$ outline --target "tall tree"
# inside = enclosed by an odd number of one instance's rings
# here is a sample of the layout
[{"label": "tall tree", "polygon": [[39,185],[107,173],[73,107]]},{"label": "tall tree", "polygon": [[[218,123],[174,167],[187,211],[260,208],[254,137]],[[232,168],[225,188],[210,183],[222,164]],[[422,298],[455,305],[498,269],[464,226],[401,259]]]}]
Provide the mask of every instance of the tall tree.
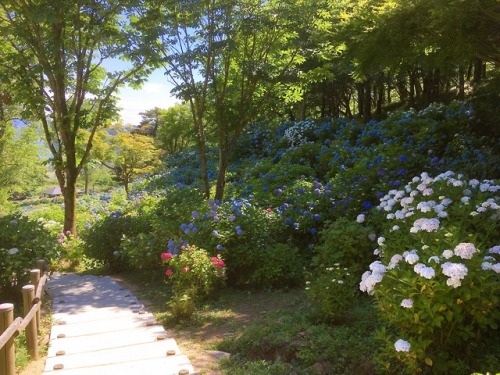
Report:
[{"label": "tall tree", "polygon": [[156,143],[169,155],[180,151],[190,145],[194,144],[195,140],[193,129],[193,121],[189,105],[185,104],[179,104],[162,111],[158,120],[158,129],[156,139]]},{"label": "tall tree", "polygon": [[[64,197],[65,222],[64,229],[76,233],[76,182],[90,152],[95,131],[106,120],[116,113],[114,93],[118,87],[129,81],[139,82],[146,72],[145,67],[146,61],[142,56],[135,26],[141,20],[133,15],[139,11],[134,0],[110,0],[106,1],[84,0],[38,0],[34,2],[19,0],[5,0],[0,3],[0,50],[2,54],[0,61],[0,80],[5,81],[6,77],[13,79],[12,94],[15,100],[25,106],[25,117],[34,118],[41,122],[47,144],[52,155],[51,161]],[[102,66],[104,61],[125,55],[129,58],[132,68],[107,73]],[[77,156],[76,137],[81,129],[89,129],[89,134],[82,157]]]},{"label": "tall tree", "polygon": [[161,36],[163,43],[163,61],[166,67],[166,72],[175,86],[178,96],[190,104],[199,148],[206,196],[210,195],[205,149],[207,121],[214,125],[219,153],[218,174],[214,199],[223,199],[226,171],[237,141],[244,128],[257,117],[261,108],[273,97],[286,94],[287,87],[283,83],[286,77],[302,60],[300,45],[297,36],[297,26],[308,18],[301,0],[273,0],[264,2],[257,0],[196,0],[191,2],[163,1],[159,13],[164,15],[162,24],[166,25]]},{"label": "tall tree", "polygon": [[4,127],[3,135],[0,139],[0,213],[2,213],[2,207],[6,206],[7,199],[11,197],[13,193],[27,193],[32,192],[41,186],[46,176],[46,168],[43,164],[40,155],[39,136],[35,128],[26,124],[19,128],[16,128],[11,125]]},{"label": "tall tree", "polygon": [[97,157],[104,166],[110,169],[115,178],[125,189],[127,196],[130,194],[130,184],[139,177],[154,170],[155,166],[159,164],[159,153],[154,144],[154,139],[145,135],[129,133],[124,131],[120,131],[115,135],[110,134],[103,129],[96,138],[96,143],[100,144],[96,148]]}]

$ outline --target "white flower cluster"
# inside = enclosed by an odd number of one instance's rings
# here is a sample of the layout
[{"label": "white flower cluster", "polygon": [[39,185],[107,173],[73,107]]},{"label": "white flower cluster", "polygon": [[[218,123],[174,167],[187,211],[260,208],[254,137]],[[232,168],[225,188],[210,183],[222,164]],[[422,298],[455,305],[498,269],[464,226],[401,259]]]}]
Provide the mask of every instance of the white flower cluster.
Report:
[{"label": "white flower cluster", "polygon": [[405,308],[411,308],[413,307],[413,303],[414,303],[412,299],[405,299],[401,302],[400,306],[404,307]]},{"label": "white flower cluster", "polygon": [[411,265],[416,263],[419,259],[419,257],[416,250],[415,249],[409,252],[407,251],[403,253],[403,257],[407,263]]},{"label": "white flower cluster", "polygon": [[[409,232],[413,233],[426,232],[430,233],[440,230],[441,224],[440,219],[447,218],[449,213],[454,213],[450,208],[454,204],[459,210],[471,204],[474,193],[482,192],[497,193],[500,189],[493,180],[485,180],[481,182],[477,180],[465,180],[462,175],[449,171],[432,178],[426,172],[415,178],[400,190],[391,190],[382,198],[378,207],[379,211],[385,212],[388,220],[400,220],[405,221],[411,216],[416,214],[420,217],[406,225],[411,225]],[[463,242],[458,244],[452,249],[446,249],[440,254],[432,253],[431,248],[426,245],[422,246],[422,251],[412,250],[393,255],[388,264],[377,261],[370,264],[370,271],[365,272],[360,283],[360,290],[373,294],[376,285],[381,282],[386,272],[411,265],[415,273],[424,279],[432,279],[444,275],[448,286],[455,288],[459,287],[468,273],[468,263],[462,261],[471,259],[481,251],[473,243]],[[484,271],[500,273],[500,264],[497,260],[500,253],[500,246],[495,246],[488,249],[489,255],[484,258],[481,267]],[[497,220],[500,216],[500,203],[497,197],[486,200],[475,207],[474,215],[489,211],[495,211],[490,219]],[[385,237],[378,237],[377,242],[379,247],[373,253],[384,259],[384,253],[389,245]],[[463,195],[461,198],[450,198],[443,192],[453,188],[459,188]],[[401,231],[408,226],[399,223],[392,226],[388,233],[396,231],[404,235]],[[453,234],[440,231],[449,241],[453,241]],[[408,308],[410,302],[405,299],[401,306]],[[427,263],[422,259],[423,255],[427,259]],[[369,238],[375,240],[375,234]],[[362,218],[358,216],[358,223]],[[366,220],[363,214],[362,220]]]},{"label": "white flower cluster", "polygon": [[359,214],[361,215],[358,215],[356,219],[357,223],[361,223],[360,224],[364,222],[365,220],[365,215],[363,214]]},{"label": "white flower cluster", "polygon": [[305,133],[313,131],[316,126],[314,122],[309,120],[298,122],[293,125],[285,130],[283,136],[289,144],[293,147],[298,147],[305,144],[309,142]]},{"label": "white flower cluster", "polygon": [[409,352],[411,347],[411,345],[409,342],[402,339],[400,339],[396,341],[394,345],[397,352]]},{"label": "white flower cluster", "polygon": [[[497,262],[495,263],[492,262],[496,260],[493,256],[487,255],[489,256],[485,256],[481,268],[486,271],[491,270],[497,273],[500,273],[500,263]],[[490,254],[500,254],[500,246],[496,245],[489,249],[488,252]]]},{"label": "white flower cluster", "polygon": [[463,259],[472,259],[473,254],[477,252],[477,250],[473,243],[460,243],[460,244],[456,246],[453,253]]},{"label": "white flower cluster", "polygon": [[420,231],[424,231],[429,232],[437,231],[439,228],[440,223],[439,219],[435,218],[428,219],[424,218],[421,218],[416,220],[410,230],[411,233],[416,233]]},{"label": "white flower cluster", "polygon": [[362,275],[362,279],[360,283],[360,290],[369,294],[373,294],[375,285],[380,282],[381,282],[386,271],[386,267],[379,261],[374,261],[370,266],[371,271],[367,271]]},{"label": "white flower cluster", "polygon": [[461,280],[463,280],[468,273],[468,269],[464,264],[458,263],[447,262],[441,265],[443,274],[449,277],[447,281],[447,285],[452,286],[455,288],[459,287],[461,284]]},{"label": "white flower cluster", "polygon": [[[391,190],[383,197],[376,209],[388,212],[387,219],[391,220],[393,219],[402,220],[413,215],[417,211],[424,213],[435,212],[438,218],[444,218],[448,216],[447,208],[454,200],[444,196],[439,197],[440,201],[432,200],[418,202],[414,207],[415,197],[429,197],[436,193],[436,189],[432,188],[432,184],[441,181],[445,181],[447,186],[456,187],[466,187],[463,191],[463,196],[460,200],[461,203],[467,205],[470,201],[472,193],[472,189],[478,189],[482,192],[488,192],[495,193],[500,190],[500,186],[495,184],[494,180],[484,180],[482,183],[476,180],[465,181],[462,174],[455,175],[453,171],[449,171],[432,178],[425,172],[418,177],[414,177],[402,190]],[[475,210],[471,212],[472,217],[488,210],[498,211],[500,207],[495,198],[491,198],[477,206]]]},{"label": "white flower cluster", "polygon": [[9,249],[8,252],[9,255],[14,255],[18,253],[19,251],[19,249],[14,247],[14,248]]},{"label": "white flower cluster", "polygon": [[419,263],[414,266],[414,271],[422,277],[427,278],[425,279],[430,279],[434,278],[435,274],[435,272],[434,268],[430,267],[428,267],[424,264],[423,263]]}]

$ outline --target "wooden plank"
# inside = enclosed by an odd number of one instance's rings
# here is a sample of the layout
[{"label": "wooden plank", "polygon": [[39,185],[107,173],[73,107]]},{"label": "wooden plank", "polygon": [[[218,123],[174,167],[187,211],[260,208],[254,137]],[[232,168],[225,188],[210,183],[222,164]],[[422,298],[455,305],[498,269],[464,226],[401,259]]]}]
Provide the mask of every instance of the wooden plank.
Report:
[{"label": "wooden plank", "polygon": [[0,348],[3,348],[8,341],[9,341],[11,337],[17,337],[22,330],[18,330],[22,323],[23,319],[21,317],[17,317],[13,322],[2,334],[0,337]]}]

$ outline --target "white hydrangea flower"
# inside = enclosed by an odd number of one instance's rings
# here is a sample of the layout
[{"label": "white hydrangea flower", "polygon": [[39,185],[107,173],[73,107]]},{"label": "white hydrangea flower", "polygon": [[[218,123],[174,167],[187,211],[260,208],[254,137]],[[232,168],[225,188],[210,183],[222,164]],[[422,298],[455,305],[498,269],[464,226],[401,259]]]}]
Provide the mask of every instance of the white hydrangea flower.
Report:
[{"label": "white hydrangea flower", "polygon": [[375,261],[371,263],[369,267],[371,271],[378,273],[382,273],[386,272],[386,268],[385,265],[383,265],[381,261]]},{"label": "white hydrangea flower", "polygon": [[381,282],[383,278],[383,274],[381,273],[366,271],[362,276],[362,280],[359,285],[360,285],[360,290],[369,294],[373,294],[375,285],[380,282]]},{"label": "white hydrangea flower", "polygon": [[497,273],[500,273],[500,263],[494,263],[496,264],[492,265],[491,269]]},{"label": "white hydrangea flower", "polygon": [[414,267],[414,272],[418,274],[420,274],[421,269],[425,268],[426,267],[425,264],[421,263],[417,263]]},{"label": "white hydrangea flower", "polygon": [[9,255],[14,255],[18,253],[19,251],[19,249],[15,247],[8,250],[8,252]]},{"label": "white hydrangea flower", "polygon": [[428,263],[431,263],[429,262],[433,261],[437,264],[441,263],[440,262],[440,258],[437,256],[432,256],[428,259]]},{"label": "white hydrangea flower", "polygon": [[420,270],[420,276],[421,276],[427,279],[431,279],[435,277],[435,270],[431,267],[426,267]]},{"label": "white hydrangea flower", "polygon": [[471,197],[465,196],[461,198],[461,202],[465,204],[469,204],[470,198]]},{"label": "white hydrangea flower", "polygon": [[380,246],[384,246],[385,239],[386,238],[382,236],[378,238],[377,241],[378,245]]},{"label": "white hydrangea flower", "polygon": [[454,250],[454,254],[462,258],[463,259],[471,259],[474,253],[478,252],[477,251],[476,247],[471,243],[461,243],[456,246]]},{"label": "white hydrangea flower", "polygon": [[391,270],[395,268],[395,267],[403,258],[403,256],[399,254],[396,254],[392,256],[389,264],[387,267],[387,269]]},{"label": "white hydrangea flower", "polygon": [[400,229],[401,228],[397,225],[394,225],[391,230],[392,231],[396,231]]},{"label": "white hydrangea flower", "polygon": [[461,279],[457,278],[451,278],[447,279],[447,285],[456,288],[460,286],[461,286]]},{"label": "white hydrangea flower", "polygon": [[413,302],[414,304],[413,300],[408,298],[409,299],[406,299],[402,300],[401,304],[399,305],[405,308],[412,308],[413,306]]},{"label": "white hydrangea flower", "polygon": [[405,211],[401,210],[397,210],[394,215],[396,219],[401,220],[405,218]]},{"label": "white hydrangea flower", "polygon": [[500,191],[500,186],[498,185],[493,185],[489,187],[488,191],[494,193],[496,193],[499,189]]},{"label": "white hydrangea flower", "polygon": [[491,270],[493,265],[492,264],[492,263],[485,261],[483,261],[481,266],[482,270]]},{"label": "white hydrangea flower", "polygon": [[400,339],[396,341],[394,345],[397,352],[409,352],[411,347],[411,345],[409,342],[402,339]]},{"label": "white hydrangea flower", "polygon": [[447,281],[447,285],[452,286],[456,288],[461,285],[461,280],[464,279],[468,272],[467,268],[464,264],[447,262],[441,265],[443,274],[449,277]]},{"label": "white hydrangea flower", "polygon": [[402,207],[407,207],[411,205],[413,203],[414,199],[413,197],[406,197],[401,199],[400,203]]},{"label": "white hydrangea flower", "polygon": [[426,188],[422,193],[423,196],[428,196],[432,195],[434,191],[432,191],[434,190],[430,188]]},{"label": "white hydrangea flower", "polygon": [[490,184],[488,183],[484,183],[480,184],[480,190],[481,192],[485,192],[489,190]]},{"label": "white hydrangea flower", "polygon": [[435,218],[428,219],[426,218],[420,218],[415,221],[412,227],[410,230],[411,233],[416,233],[420,231],[421,230],[429,232],[437,231],[439,227],[440,222],[439,219]]},{"label": "white hydrangea flower", "polygon": [[473,179],[469,181],[469,185],[474,188],[476,188],[480,183],[477,179]]},{"label": "white hydrangea flower", "polygon": [[495,245],[497,246],[494,246],[487,251],[491,254],[500,254],[500,245]]},{"label": "white hydrangea flower", "polygon": [[408,264],[412,264],[416,263],[419,259],[419,257],[416,252],[416,250],[413,250],[413,251],[409,253],[405,256],[405,260]]},{"label": "white hydrangea flower", "polygon": [[362,223],[365,221],[365,215],[363,214],[361,214],[357,216],[356,221],[361,224]]},{"label": "white hydrangea flower", "polygon": [[443,257],[446,259],[450,259],[454,254],[454,252],[448,249],[443,251],[442,256]]}]

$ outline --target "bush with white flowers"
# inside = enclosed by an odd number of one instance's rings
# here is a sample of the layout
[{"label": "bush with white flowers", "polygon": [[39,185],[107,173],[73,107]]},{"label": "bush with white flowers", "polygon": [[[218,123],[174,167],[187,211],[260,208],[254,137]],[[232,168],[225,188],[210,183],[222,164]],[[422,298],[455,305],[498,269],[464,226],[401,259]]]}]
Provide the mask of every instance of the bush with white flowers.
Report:
[{"label": "bush with white flowers", "polygon": [[500,276],[499,185],[494,181],[467,180],[450,171],[433,178],[426,173],[415,178],[400,190],[392,190],[382,198],[377,210],[385,216],[383,233],[379,239],[377,253],[380,259],[372,263],[362,277],[360,290],[375,296],[376,305],[387,325],[380,336],[386,341],[386,346],[378,355],[379,362],[387,369],[402,366],[401,373],[431,372],[435,374],[448,373],[455,368],[466,374],[467,366],[474,367],[475,353],[497,330],[500,317]]}]

